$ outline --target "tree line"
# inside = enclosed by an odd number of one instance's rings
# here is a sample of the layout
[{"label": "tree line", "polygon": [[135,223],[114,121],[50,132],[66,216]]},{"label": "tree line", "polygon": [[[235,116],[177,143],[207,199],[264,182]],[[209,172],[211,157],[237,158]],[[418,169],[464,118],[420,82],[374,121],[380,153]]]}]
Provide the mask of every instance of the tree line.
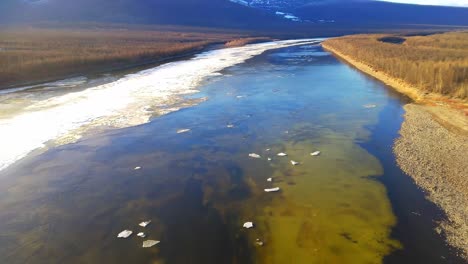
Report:
[{"label": "tree line", "polygon": [[332,48],[365,64],[394,78],[400,79],[423,91],[430,93],[435,93],[457,98],[468,99],[468,32],[449,32],[451,33],[436,34],[424,36],[413,36],[363,35],[348,36],[327,40],[326,44]]},{"label": "tree line", "polygon": [[152,62],[200,50],[211,44],[218,43],[224,43],[241,37],[242,35],[234,33],[222,33],[217,31],[209,32],[192,32],[185,28],[172,28],[168,30],[157,30],[93,29],[89,30],[41,29],[0,30],[0,89],[6,86],[57,78],[97,71],[103,71],[115,68],[126,67],[137,64]]}]

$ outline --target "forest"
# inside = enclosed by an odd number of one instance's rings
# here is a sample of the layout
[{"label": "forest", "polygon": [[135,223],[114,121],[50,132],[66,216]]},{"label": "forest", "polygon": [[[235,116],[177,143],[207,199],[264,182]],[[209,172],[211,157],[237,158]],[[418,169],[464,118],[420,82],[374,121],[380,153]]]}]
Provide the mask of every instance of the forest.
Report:
[{"label": "forest", "polygon": [[241,38],[232,40],[226,43],[225,44],[226,47],[237,47],[246,45],[251,44],[262,42],[272,41],[273,39],[269,37],[251,37],[249,38]]},{"label": "forest", "polygon": [[427,34],[373,35],[353,35],[326,40],[325,45],[369,66],[375,70],[383,72],[389,76],[405,82],[426,93],[433,93],[466,100],[468,96],[468,32],[454,32]]},{"label": "forest", "polygon": [[18,29],[0,29],[0,89],[13,85],[18,85],[70,76],[78,74],[106,71],[148,63],[153,63],[192,53],[203,49],[212,44],[222,44],[234,40],[242,39],[244,35],[238,32],[220,31],[211,29],[178,27],[169,27],[132,29],[120,28],[107,28],[65,29],[26,28]]}]

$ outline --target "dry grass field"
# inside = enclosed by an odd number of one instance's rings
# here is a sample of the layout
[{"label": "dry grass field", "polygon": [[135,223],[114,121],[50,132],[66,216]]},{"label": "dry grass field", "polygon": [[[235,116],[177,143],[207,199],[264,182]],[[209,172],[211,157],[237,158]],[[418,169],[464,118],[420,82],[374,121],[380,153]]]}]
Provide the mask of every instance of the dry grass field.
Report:
[{"label": "dry grass field", "polygon": [[272,40],[272,38],[266,37],[251,37],[249,38],[243,38],[235,39],[226,43],[225,44],[226,47],[236,47],[243,46],[248,44],[252,44],[261,42],[270,41]]},{"label": "dry grass field", "polygon": [[424,92],[440,94],[455,98],[468,99],[468,32],[452,32],[448,33],[423,35],[355,35],[327,40],[324,44],[341,53],[369,66],[375,70],[383,72],[389,76],[403,81]]},{"label": "dry grass field", "polygon": [[159,29],[129,29],[114,27],[112,28],[78,29],[36,29],[0,29],[0,88],[63,77],[77,74],[101,71],[146,63],[156,62],[200,50],[211,44],[224,43],[241,38],[246,35],[242,33],[230,32],[225,33],[221,31],[207,29],[170,27]]}]

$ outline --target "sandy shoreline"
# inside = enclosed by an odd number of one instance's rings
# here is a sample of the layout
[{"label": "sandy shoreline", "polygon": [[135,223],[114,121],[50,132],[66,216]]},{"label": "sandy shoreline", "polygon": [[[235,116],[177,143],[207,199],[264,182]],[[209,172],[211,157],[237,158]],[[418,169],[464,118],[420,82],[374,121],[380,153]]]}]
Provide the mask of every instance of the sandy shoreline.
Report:
[{"label": "sandy shoreline", "polygon": [[439,232],[443,232],[449,244],[460,249],[463,256],[468,260],[468,164],[466,157],[468,150],[468,126],[467,103],[459,100],[454,100],[431,94],[425,94],[404,82],[390,77],[384,73],[375,70],[370,66],[362,63],[330,47],[325,42],[322,46],[358,69],[376,78],[416,101],[405,106],[406,114],[400,133],[401,137],[395,142],[394,150],[398,164],[402,170],[413,178],[415,182],[425,190],[428,198],[444,210],[448,220],[440,224]]}]

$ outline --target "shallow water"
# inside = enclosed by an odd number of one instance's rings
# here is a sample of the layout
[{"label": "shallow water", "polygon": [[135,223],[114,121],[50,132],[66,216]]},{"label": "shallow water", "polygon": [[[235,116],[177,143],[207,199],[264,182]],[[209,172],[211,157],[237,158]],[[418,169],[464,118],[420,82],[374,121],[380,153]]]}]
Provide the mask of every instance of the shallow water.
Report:
[{"label": "shallow water", "polygon": [[[304,263],[449,263],[463,263],[433,230],[433,221],[444,217],[396,166],[390,146],[402,122],[402,105],[408,100],[387,90],[385,86],[340,62],[317,46],[306,45],[269,51],[246,62],[222,71],[223,76],[213,76],[200,87],[201,93],[187,96],[187,100],[207,97],[201,104],[157,118],[145,125],[104,132],[83,138],[76,143],[54,148],[40,155],[29,157],[0,172],[0,263]],[[149,249],[141,248],[142,240],[134,235],[126,240],[115,238],[124,229],[147,232],[149,239],[161,240],[161,244]],[[244,230],[241,225],[247,221],[254,221],[254,229]],[[138,223],[148,219],[154,221],[146,228],[139,227]],[[265,193],[264,188],[281,187],[281,192]],[[249,158],[249,152],[261,155],[261,159]],[[191,129],[188,133],[177,134],[178,129]],[[309,153],[320,150],[322,155],[314,157]],[[265,243],[260,247],[254,243],[259,238]],[[288,157],[277,157],[278,152],[286,152]],[[291,165],[290,160],[300,162],[297,166]],[[141,170],[132,170],[141,165]]]}]

